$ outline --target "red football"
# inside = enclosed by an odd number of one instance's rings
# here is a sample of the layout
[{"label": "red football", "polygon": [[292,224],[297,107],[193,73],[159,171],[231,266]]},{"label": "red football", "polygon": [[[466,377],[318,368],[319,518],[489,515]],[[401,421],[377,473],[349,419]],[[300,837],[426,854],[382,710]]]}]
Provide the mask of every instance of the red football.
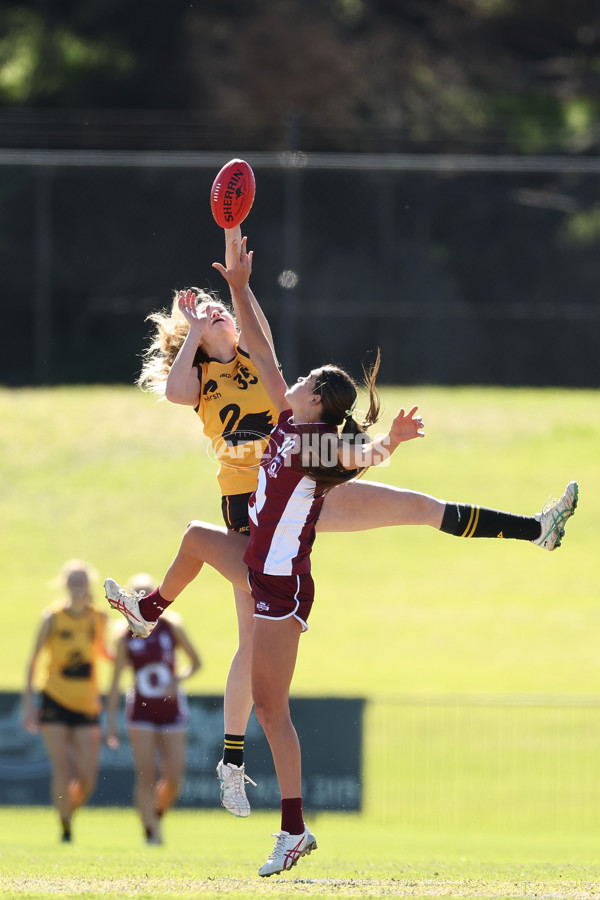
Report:
[{"label": "red football", "polygon": [[227,229],[233,228],[240,224],[247,216],[252,206],[255,195],[255,180],[253,171],[248,163],[240,159],[232,159],[220,171],[214,181],[211,191],[211,208],[214,219],[220,227]]}]

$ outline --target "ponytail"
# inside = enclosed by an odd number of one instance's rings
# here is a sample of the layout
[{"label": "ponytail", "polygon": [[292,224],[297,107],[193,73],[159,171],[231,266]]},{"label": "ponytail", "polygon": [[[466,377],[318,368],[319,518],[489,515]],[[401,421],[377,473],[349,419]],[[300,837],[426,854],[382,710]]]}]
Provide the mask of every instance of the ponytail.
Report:
[{"label": "ponytail", "polygon": [[[378,348],[376,359],[372,367],[366,369],[363,365],[363,384],[369,395],[369,408],[361,422],[356,419],[357,387],[350,375],[340,368],[332,365],[324,366],[318,372],[314,391],[321,396],[324,422],[341,428],[340,438],[355,444],[367,433],[367,429],[378,421],[380,415],[381,401],[376,386],[376,380],[381,361],[381,354]],[[318,482],[326,489],[359,477],[367,468],[347,469],[338,462],[335,466],[320,464],[302,467],[306,474]],[[308,426],[303,426],[304,431]]]}]

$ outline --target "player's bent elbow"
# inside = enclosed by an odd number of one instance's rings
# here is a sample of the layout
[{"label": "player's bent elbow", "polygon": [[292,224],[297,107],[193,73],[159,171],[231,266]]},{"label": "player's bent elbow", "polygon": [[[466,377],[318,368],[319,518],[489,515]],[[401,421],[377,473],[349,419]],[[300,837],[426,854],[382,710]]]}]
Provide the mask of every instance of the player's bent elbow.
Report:
[{"label": "player's bent elbow", "polygon": [[185,394],[179,389],[171,387],[167,384],[165,387],[165,398],[170,402],[174,404],[181,405],[195,406],[198,402],[198,396],[191,397],[187,394]]}]

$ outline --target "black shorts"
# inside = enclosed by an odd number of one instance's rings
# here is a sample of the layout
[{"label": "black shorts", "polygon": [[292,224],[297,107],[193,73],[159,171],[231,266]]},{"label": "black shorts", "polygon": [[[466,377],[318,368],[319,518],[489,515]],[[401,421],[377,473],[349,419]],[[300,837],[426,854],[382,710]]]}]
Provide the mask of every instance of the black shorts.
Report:
[{"label": "black shorts", "polygon": [[42,692],[41,697],[41,703],[39,711],[39,720],[40,724],[59,724],[74,727],[95,725],[99,724],[100,718],[99,714],[91,715],[74,711],[63,706],[46,694]]},{"label": "black shorts", "polygon": [[250,530],[248,512],[248,501],[252,494],[249,493],[225,496],[222,497],[222,510],[223,518],[227,528],[242,534],[249,535]]}]

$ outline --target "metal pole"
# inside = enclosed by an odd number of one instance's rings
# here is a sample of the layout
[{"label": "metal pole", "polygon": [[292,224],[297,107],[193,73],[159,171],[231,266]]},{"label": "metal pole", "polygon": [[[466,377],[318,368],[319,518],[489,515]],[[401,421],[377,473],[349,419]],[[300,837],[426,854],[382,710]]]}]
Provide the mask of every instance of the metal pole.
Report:
[{"label": "metal pole", "polygon": [[33,314],[34,318],[33,337],[33,363],[32,367],[33,383],[37,385],[47,385],[50,381],[51,315],[52,226],[52,177],[51,170],[45,167],[39,167],[36,174],[34,253],[34,293]]},{"label": "metal pole", "polygon": [[299,163],[301,156],[298,151],[300,142],[301,112],[296,110],[289,113],[287,125],[288,162],[284,172],[284,216],[283,239],[283,263],[278,282],[282,291],[281,314],[277,350],[284,374],[288,381],[294,380],[298,375],[297,332],[298,308],[296,288],[299,281],[300,231],[300,178]]}]

